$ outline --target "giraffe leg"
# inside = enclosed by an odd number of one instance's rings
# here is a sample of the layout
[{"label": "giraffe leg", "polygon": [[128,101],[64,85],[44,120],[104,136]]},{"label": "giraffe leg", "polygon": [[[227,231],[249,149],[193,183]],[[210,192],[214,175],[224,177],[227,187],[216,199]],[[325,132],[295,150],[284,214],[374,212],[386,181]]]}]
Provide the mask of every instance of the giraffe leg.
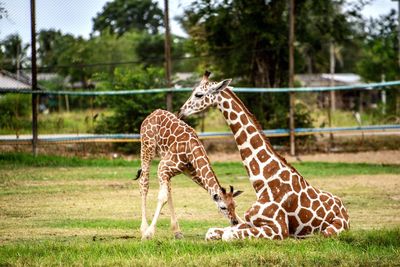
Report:
[{"label": "giraffe leg", "polygon": [[143,139],[141,146],[141,169],[139,183],[141,198],[142,203],[141,206],[142,218],[140,230],[143,235],[148,227],[146,212],[146,201],[147,195],[149,188],[149,178],[150,164],[152,159],[155,155],[155,144],[150,143]]},{"label": "giraffe leg", "polygon": [[153,217],[152,221],[150,225],[147,229],[141,239],[150,239],[154,236],[156,224],[159,216],[163,207],[169,199],[170,187],[170,181],[171,177],[175,175],[177,171],[174,166],[171,165],[171,161],[167,159],[167,160],[164,159],[160,161],[158,168],[158,173],[160,188],[158,195],[158,200],[156,210]]},{"label": "giraffe leg", "polygon": [[163,181],[161,182],[160,183],[160,188],[158,196],[158,200],[156,210],[153,217],[152,221],[150,225],[146,230],[143,236],[142,235],[142,240],[146,239],[150,239],[154,236],[156,224],[162,209],[165,204],[168,200],[168,182]]},{"label": "giraffe leg", "polygon": [[235,227],[230,227],[223,232],[222,239],[224,241],[230,241],[236,239],[247,239],[258,238],[269,239],[271,240],[276,239],[281,240],[285,238],[282,234],[281,232],[275,232],[275,227],[267,226],[263,226],[259,227],[252,227],[239,229]]},{"label": "giraffe leg", "polygon": [[325,237],[329,237],[333,235],[338,235],[338,234],[346,229],[347,223],[342,218],[336,217],[337,218],[333,219],[332,223],[325,228],[322,232],[322,233]]},{"label": "giraffe leg", "polygon": [[[175,212],[173,204],[171,190],[170,191],[169,189],[168,200],[168,204],[170,209],[171,217],[171,227],[173,232],[176,239],[182,239],[183,237],[183,235],[180,229],[180,228]],[[170,187],[168,188],[170,189]]]}]

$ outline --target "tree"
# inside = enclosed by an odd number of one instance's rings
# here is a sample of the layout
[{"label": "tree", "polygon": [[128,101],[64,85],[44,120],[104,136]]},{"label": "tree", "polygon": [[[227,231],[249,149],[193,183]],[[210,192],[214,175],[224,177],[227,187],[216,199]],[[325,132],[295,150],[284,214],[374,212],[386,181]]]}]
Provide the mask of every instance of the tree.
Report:
[{"label": "tree", "polygon": [[11,72],[15,72],[23,68],[23,67],[27,62],[27,51],[29,47],[29,44],[23,44],[21,37],[17,34],[13,34],[6,37],[0,44],[0,50],[2,51],[1,64],[1,68],[5,69]]},{"label": "tree", "polygon": [[[366,36],[362,52],[362,57],[357,66],[358,71],[365,81],[373,82],[377,82],[381,81],[383,77],[387,80],[399,80],[400,78],[398,60],[397,19],[395,10],[391,10],[391,12],[387,15],[382,16],[376,19],[370,19],[366,26]],[[398,90],[387,90],[388,97],[387,110],[388,113],[397,114],[400,110],[398,98],[399,94]]]},{"label": "tree", "polygon": [[367,81],[373,81],[377,82],[382,80],[382,75],[385,75],[386,80],[396,80],[400,78],[399,73],[399,67],[397,61],[398,56],[397,53],[398,49],[397,34],[397,17],[395,10],[391,10],[389,14],[376,19],[370,19],[366,26],[366,35],[362,52],[362,57],[357,67],[360,74]]},{"label": "tree", "polygon": [[8,13],[4,6],[4,3],[2,2],[0,2],[0,20],[7,17],[8,15]]},{"label": "tree", "polygon": [[163,24],[163,11],[158,7],[157,2],[153,2],[152,0],[115,0],[106,3],[101,12],[97,14],[95,18],[93,18],[93,32],[99,32],[101,33],[105,31],[116,34],[120,36],[129,31],[132,30],[146,31],[151,34],[157,34],[160,28]]},{"label": "tree", "polygon": [[62,52],[58,48],[62,43],[63,36],[60,30],[48,29],[50,30],[41,30],[38,34],[38,47],[37,51],[38,51],[39,66],[48,68],[55,67],[57,64],[58,57],[60,56],[58,52]]}]

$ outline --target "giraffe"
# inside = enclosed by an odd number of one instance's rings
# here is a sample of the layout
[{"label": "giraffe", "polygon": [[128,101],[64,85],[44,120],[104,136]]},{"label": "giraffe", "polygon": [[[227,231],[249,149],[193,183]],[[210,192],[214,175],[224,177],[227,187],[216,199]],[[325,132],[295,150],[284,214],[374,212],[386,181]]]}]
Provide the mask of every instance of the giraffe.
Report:
[{"label": "giraffe", "polygon": [[222,113],[232,131],[244,165],[247,171],[251,183],[256,193],[257,200],[244,214],[245,222],[232,227],[222,228],[210,228],[206,235],[206,239],[221,239],[226,240],[252,238],[283,239],[289,236],[300,238],[308,236],[313,233],[320,232],[327,237],[338,233],[349,228],[349,216],[340,198],[326,192],[313,187],[303,178],[299,172],[274,150],[256,119],[248,110],[241,101],[228,86],[232,80],[228,79],[220,82],[211,82],[208,78],[210,73],[206,71],[199,85],[193,89],[192,94],[180,110],[178,117],[185,117],[203,110],[211,106],[216,106]]},{"label": "giraffe", "polygon": [[[142,234],[142,239],[149,239],[154,236],[156,224],[162,208],[167,201],[171,212],[171,225],[176,239],[183,238],[174,210],[172,201],[170,181],[173,176],[183,173],[191,177],[193,181],[208,191],[219,210],[224,216],[230,220],[231,225],[235,225],[243,221],[236,215],[234,198],[242,193],[242,191],[235,191],[231,185],[229,193],[220,184],[211,166],[205,150],[196,133],[191,127],[168,111],[157,109],[146,118],[142,123],[140,132],[141,136],[141,169],[139,169],[136,179],[140,178],[139,183],[142,202],[142,220],[140,229]],[[156,211],[149,227],[146,216],[146,199],[149,187],[149,173],[151,161],[158,151],[161,158],[158,168],[158,175],[160,187]]]}]

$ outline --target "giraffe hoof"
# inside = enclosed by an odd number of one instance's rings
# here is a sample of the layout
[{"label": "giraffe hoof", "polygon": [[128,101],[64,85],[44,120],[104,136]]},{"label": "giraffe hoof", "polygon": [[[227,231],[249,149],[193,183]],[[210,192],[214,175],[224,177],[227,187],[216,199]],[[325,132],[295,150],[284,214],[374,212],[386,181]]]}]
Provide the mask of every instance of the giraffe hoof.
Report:
[{"label": "giraffe hoof", "polygon": [[176,232],[174,235],[175,239],[183,239],[184,237],[182,232]]},{"label": "giraffe hoof", "polygon": [[222,229],[216,228],[210,228],[207,232],[205,238],[206,241],[217,240],[218,240],[222,239],[223,231]]},{"label": "giraffe hoof", "polygon": [[154,234],[154,229],[149,227],[145,232],[143,236],[142,234],[142,240],[149,240],[153,238]]}]

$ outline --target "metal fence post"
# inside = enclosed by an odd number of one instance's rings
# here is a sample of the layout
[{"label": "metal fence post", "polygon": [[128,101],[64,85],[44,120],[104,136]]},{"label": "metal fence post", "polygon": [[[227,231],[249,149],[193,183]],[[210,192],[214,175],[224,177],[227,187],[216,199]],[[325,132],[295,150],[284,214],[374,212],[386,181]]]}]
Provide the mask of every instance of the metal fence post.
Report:
[{"label": "metal fence post", "polygon": [[[294,37],[295,39],[294,30],[294,0],[289,0],[289,14],[290,12],[289,21],[289,87],[292,88],[294,87]],[[290,91],[289,96],[289,117],[290,139],[290,153],[293,157],[296,153],[295,148],[295,121],[294,117],[295,113],[295,93]]]},{"label": "metal fence post", "polygon": [[35,9],[36,11],[35,4],[35,0],[31,0],[31,66],[31,73],[32,79],[31,77],[32,95],[32,152],[35,157],[37,154],[38,132],[38,96],[32,92],[37,91],[37,76],[36,53],[36,32]]}]

